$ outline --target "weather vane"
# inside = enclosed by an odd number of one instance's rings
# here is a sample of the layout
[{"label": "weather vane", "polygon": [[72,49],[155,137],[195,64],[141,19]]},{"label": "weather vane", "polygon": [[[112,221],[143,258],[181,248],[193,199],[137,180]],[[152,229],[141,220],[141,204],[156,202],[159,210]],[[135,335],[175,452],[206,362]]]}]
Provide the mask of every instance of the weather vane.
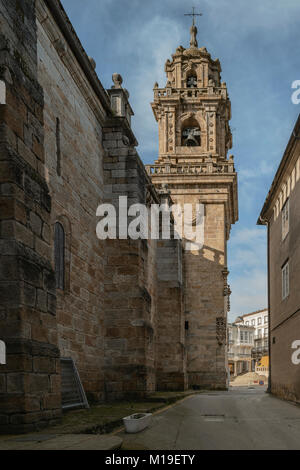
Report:
[{"label": "weather vane", "polygon": [[197,38],[196,40],[197,32],[197,28],[195,25],[195,16],[203,16],[202,13],[195,13],[195,7],[192,7],[192,13],[186,14],[183,15],[186,16],[192,16],[193,18],[193,22],[192,26],[190,30],[191,35],[190,46],[193,47],[198,47]]}]

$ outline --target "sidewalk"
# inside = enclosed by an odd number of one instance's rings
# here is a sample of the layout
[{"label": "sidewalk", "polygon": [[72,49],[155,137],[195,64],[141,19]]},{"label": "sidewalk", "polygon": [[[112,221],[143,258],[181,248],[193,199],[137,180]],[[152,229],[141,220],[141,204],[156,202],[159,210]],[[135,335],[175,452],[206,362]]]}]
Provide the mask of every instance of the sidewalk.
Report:
[{"label": "sidewalk", "polygon": [[111,450],[120,449],[122,445],[123,439],[118,436],[106,434],[123,426],[123,417],[139,412],[154,412],[157,410],[162,409],[190,395],[202,393],[198,391],[187,391],[185,392],[156,392],[148,396],[144,401],[128,402],[119,402],[109,403],[93,406],[89,410],[83,409],[71,411],[64,414],[60,425],[46,428],[39,432],[14,436],[9,435],[3,436],[0,435],[0,450]]},{"label": "sidewalk", "polygon": [[120,449],[123,441],[120,437],[114,436],[99,435],[79,434],[70,434],[61,435],[36,433],[28,435],[21,436],[4,436],[0,437],[0,450],[111,450]]}]

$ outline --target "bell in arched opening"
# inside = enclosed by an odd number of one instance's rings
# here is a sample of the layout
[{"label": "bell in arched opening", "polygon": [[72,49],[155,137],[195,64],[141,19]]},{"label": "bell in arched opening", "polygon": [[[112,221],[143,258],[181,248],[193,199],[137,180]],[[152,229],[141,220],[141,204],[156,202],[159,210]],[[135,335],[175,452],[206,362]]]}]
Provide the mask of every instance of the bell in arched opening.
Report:
[{"label": "bell in arched opening", "polygon": [[194,126],[196,127],[187,127],[182,130],[182,141],[181,145],[184,146],[200,146],[201,144],[201,134],[199,126]]},{"label": "bell in arched opening", "polygon": [[197,78],[196,74],[192,74],[187,77],[187,88],[196,88],[197,86]]}]

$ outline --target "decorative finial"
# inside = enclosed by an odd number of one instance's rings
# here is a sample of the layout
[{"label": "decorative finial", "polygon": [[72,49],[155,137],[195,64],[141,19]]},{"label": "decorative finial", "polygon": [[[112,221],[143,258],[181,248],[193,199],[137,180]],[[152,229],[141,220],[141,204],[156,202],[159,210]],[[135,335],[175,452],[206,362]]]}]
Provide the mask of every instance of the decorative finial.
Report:
[{"label": "decorative finial", "polygon": [[190,29],[191,38],[190,43],[190,47],[192,48],[196,48],[198,47],[197,38],[197,28],[195,25],[195,16],[202,16],[202,14],[200,12],[199,14],[195,13],[195,7],[192,7],[192,13],[186,14],[183,15],[186,16],[192,16],[193,18],[193,23]]},{"label": "decorative finial", "polygon": [[114,84],[113,88],[122,88],[122,84],[123,80],[121,75],[117,73],[114,73],[112,76],[112,80]]},{"label": "decorative finial", "polygon": [[89,57],[90,62],[93,69],[95,70],[96,68],[96,64],[95,60],[91,57]]}]

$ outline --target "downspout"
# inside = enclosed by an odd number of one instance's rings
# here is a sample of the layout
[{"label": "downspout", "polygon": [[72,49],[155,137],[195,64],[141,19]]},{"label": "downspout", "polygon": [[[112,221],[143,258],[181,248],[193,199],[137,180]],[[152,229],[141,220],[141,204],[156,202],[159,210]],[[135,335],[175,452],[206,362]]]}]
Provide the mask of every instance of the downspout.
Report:
[{"label": "downspout", "polygon": [[270,228],[268,220],[263,218],[260,216],[258,220],[258,224],[267,226],[267,280],[268,278],[267,284],[268,306],[268,343],[269,365],[269,373],[267,393],[272,393],[271,388],[271,312],[270,305],[271,307],[270,298]]},{"label": "downspout", "polygon": [[269,342],[268,346],[269,356],[269,377],[268,384],[267,393],[272,393],[271,376],[271,321],[271,311],[270,288],[270,225],[267,219],[263,219],[260,215],[257,222],[258,225],[266,225],[267,227],[267,263],[268,269],[267,267],[268,273],[268,330]]},{"label": "downspout", "polygon": [[271,318],[270,311],[271,313],[270,304],[270,230],[269,223],[267,223],[267,259],[268,281],[268,332],[269,342],[268,346],[269,352],[269,373],[268,384],[267,393],[272,393],[271,386]]}]

